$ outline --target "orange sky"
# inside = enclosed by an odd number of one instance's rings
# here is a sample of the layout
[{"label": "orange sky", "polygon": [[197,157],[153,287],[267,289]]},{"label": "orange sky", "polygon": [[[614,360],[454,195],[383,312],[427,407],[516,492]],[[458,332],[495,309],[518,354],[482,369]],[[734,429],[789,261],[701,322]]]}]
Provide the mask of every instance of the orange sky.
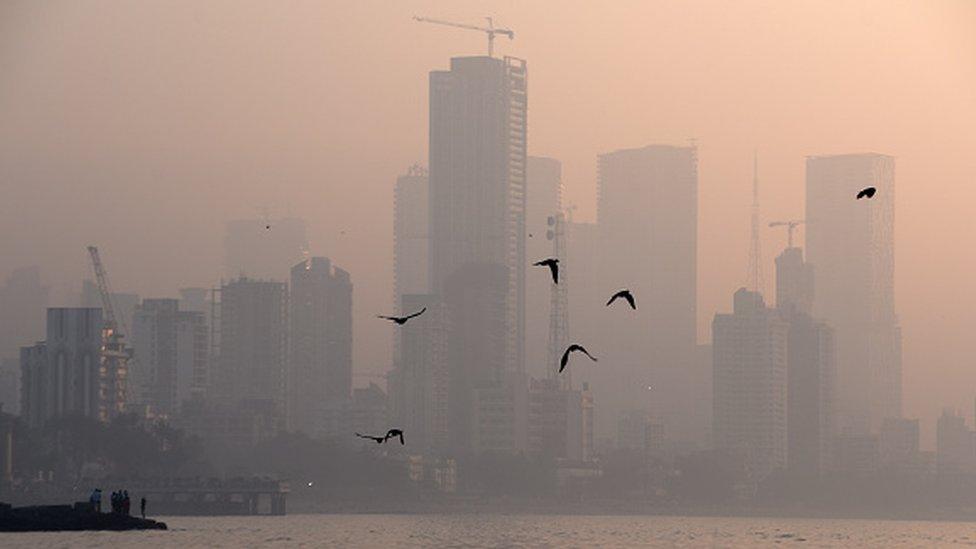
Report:
[{"label": "orange sky", "polygon": [[[483,35],[411,21],[414,14],[478,23],[484,14],[515,30],[516,40],[498,39],[498,52],[528,59],[530,153],[562,159],[567,202],[578,205],[577,219],[594,217],[595,156],[616,148],[697,139],[700,149],[699,339],[706,340],[711,315],[730,308],[731,292],[745,279],[752,149],[759,148],[763,221],[802,215],[804,156],[811,154],[875,151],[897,158],[896,299],[903,326],[906,415],[922,417],[927,438],[942,405],[958,406],[971,418],[976,382],[968,311],[976,311],[973,215],[976,208],[976,3],[968,1],[570,2],[241,2],[237,1],[37,2],[9,1],[0,4],[0,277],[19,266],[38,263],[62,301],[88,271],[84,244],[99,243],[117,289],[172,296],[179,285],[212,285],[219,274],[223,220],[256,214],[262,206],[308,219],[313,253],[330,256],[352,273],[355,289],[357,371],[385,371],[389,362],[389,328],[369,317],[392,302],[391,274],[392,188],[396,176],[414,162],[426,163],[427,71],[446,68],[450,56],[484,53]],[[763,236],[767,286],[771,291],[772,259],[785,242],[784,233],[766,229]]]}]

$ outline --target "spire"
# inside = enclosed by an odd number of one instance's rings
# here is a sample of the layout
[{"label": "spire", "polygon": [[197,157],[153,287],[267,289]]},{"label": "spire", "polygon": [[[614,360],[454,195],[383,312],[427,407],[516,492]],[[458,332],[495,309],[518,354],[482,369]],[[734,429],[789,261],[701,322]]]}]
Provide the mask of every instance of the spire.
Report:
[{"label": "spire", "polygon": [[759,203],[758,158],[758,153],[754,151],[753,201],[751,208],[751,229],[747,284],[748,289],[752,291],[761,293],[763,284],[761,268],[761,250],[759,226],[760,225],[759,212]]}]

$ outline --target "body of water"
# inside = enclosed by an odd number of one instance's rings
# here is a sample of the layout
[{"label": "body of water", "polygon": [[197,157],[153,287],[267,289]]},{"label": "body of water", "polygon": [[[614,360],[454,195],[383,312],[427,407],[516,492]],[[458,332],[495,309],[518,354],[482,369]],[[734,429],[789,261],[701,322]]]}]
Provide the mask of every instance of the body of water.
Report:
[{"label": "body of water", "polygon": [[0,534],[0,548],[72,547],[111,548],[274,547],[632,547],[939,547],[976,545],[976,523],[948,522],[705,517],[492,515],[465,514],[461,515],[297,515],[282,517],[163,517],[170,531],[43,533]]}]

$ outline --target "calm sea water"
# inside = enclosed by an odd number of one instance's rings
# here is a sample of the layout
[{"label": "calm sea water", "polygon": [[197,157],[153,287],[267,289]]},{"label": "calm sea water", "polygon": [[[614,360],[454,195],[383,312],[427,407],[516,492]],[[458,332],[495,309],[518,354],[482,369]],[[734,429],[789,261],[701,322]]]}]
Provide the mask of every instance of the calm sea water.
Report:
[{"label": "calm sea water", "polygon": [[284,517],[164,517],[171,530],[163,532],[105,533],[101,532],[0,534],[0,548],[70,547],[110,548],[277,547],[593,547],[932,547],[976,545],[976,523],[848,520],[624,516],[463,515],[297,515]]}]

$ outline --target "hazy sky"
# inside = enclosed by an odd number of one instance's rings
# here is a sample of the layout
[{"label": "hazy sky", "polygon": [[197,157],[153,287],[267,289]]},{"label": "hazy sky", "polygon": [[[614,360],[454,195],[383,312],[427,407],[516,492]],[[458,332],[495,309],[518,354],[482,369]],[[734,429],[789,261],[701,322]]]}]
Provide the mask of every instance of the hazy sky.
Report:
[{"label": "hazy sky", "polygon": [[[697,140],[700,150],[699,338],[706,341],[713,312],[730,310],[732,293],[745,279],[753,147],[759,149],[763,221],[802,216],[805,155],[873,151],[896,156],[896,300],[903,327],[906,415],[923,417],[923,433],[931,440],[932,420],[943,405],[958,406],[972,419],[976,382],[972,316],[976,309],[976,233],[971,224],[976,201],[976,1],[565,2],[466,2],[16,1],[0,2],[0,277],[20,266],[37,263],[63,303],[89,272],[84,245],[98,243],[116,289],[154,296],[174,295],[178,286],[214,284],[220,273],[222,226],[225,219],[253,216],[262,208],[307,219],[313,254],[329,256],[353,274],[356,371],[387,371],[391,328],[370,315],[391,309],[392,191],[395,178],[414,162],[427,163],[427,71],[446,68],[451,56],[485,53],[483,34],[412,22],[414,13],[479,24],[487,14],[516,31],[516,40],[497,39],[497,52],[527,59],[529,71],[529,151],[562,160],[567,203],[577,204],[576,219],[593,219],[596,155],[617,148]],[[763,229],[765,278],[772,291],[772,259],[785,243],[784,230]]]}]

